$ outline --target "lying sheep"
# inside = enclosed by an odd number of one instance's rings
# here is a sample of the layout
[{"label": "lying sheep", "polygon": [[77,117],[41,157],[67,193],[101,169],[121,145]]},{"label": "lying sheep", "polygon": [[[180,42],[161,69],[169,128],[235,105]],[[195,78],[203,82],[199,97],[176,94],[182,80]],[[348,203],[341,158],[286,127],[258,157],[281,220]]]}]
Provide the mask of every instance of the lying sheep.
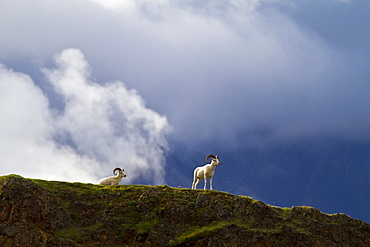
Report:
[{"label": "lying sheep", "polygon": [[[100,179],[97,183],[100,185],[119,185],[122,179],[122,178],[128,176],[124,173],[124,169],[119,168],[115,168],[113,171],[113,174],[116,175],[115,177],[113,176]],[[118,171],[117,175],[116,172],[116,171]]]}]

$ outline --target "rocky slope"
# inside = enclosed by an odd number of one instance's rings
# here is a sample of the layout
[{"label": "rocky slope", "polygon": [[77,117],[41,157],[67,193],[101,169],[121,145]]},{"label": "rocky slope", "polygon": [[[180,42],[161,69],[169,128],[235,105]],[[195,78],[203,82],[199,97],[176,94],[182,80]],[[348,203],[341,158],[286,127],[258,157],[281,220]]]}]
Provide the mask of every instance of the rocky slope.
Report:
[{"label": "rocky slope", "polygon": [[142,186],[138,185],[106,186],[27,179],[14,175],[0,177],[0,246],[148,246],[370,246],[370,225],[362,221],[353,219],[343,214],[327,215],[312,207],[277,208],[243,196],[237,196],[222,192],[172,188],[167,186]]}]

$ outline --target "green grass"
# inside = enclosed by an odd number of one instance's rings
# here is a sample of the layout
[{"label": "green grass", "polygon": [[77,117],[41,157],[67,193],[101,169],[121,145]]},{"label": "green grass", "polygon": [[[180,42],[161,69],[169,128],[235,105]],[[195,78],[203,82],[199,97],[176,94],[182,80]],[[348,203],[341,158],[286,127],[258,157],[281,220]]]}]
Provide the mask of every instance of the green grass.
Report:
[{"label": "green grass", "polygon": [[151,221],[149,221],[141,222],[135,225],[134,224],[134,228],[136,228],[139,234],[143,234],[148,233],[151,228],[156,224],[158,223],[158,219]]},{"label": "green grass", "polygon": [[177,236],[174,240],[170,241],[170,246],[175,246],[183,243],[194,238],[210,236],[220,231],[228,226],[233,225],[243,228],[247,231],[256,232],[254,233],[275,234],[281,232],[282,226],[275,226],[275,228],[255,228],[251,227],[251,225],[246,223],[242,223],[238,221],[218,221],[220,222],[215,222],[209,225],[201,227],[193,226],[188,226],[186,230]]},{"label": "green grass", "polygon": [[197,237],[202,237],[211,235],[218,232],[219,231],[223,228],[230,223],[226,222],[216,222],[218,223],[202,227],[189,227],[186,231],[182,233],[175,239],[170,241],[170,246],[174,246],[185,242],[186,240],[191,239]]},{"label": "green grass", "polygon": [[64,228],[57,231],[53,234],[58,237],[72,240],[76,242],[81,242],[82,240],[81,228],[79,227],[73,226],[75,227]]}]

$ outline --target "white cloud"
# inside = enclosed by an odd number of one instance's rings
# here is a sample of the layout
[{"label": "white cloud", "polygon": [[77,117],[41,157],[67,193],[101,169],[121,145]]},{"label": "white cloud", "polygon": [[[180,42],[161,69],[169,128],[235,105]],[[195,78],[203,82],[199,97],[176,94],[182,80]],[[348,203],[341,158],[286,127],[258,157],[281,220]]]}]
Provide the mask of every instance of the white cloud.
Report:
[{"label": "white cloud", "polygon": [[101,0],[92,0],[92,2],[94,2],[106,8],[111,10],[115,10],[123,8],[132,8],[134,4],[134,2],[127,0],[105,0],[107,1]]},{"label": "white cloud", "polygon": [[79,156],[70,148],[59,146],[53,142],[52,137],[54,129],[53,122],[53,117],[48,106],[48,99],[29,77],[21,73],[15,72],[2,66],[0,68],[0,133],[0,151],[0,168],[1,174],[6,174],[15,173],[26,177],[75,181],[93,181],[95,170],[99,168],[96,162],[85,157]]},{"label": "white cloud", "polygon": [[157,184],[164,182],[164,151],[168,148],[164,135],[168,131],[169,126],[166,118],[147,108],[144,102],[135,90],[128,90],[122,82],[110,82],[99,85],[89,79],[89,66],[82,53],[75,49],[68,49],[56,56],[56,68],[43,70],[58,94],[62,96],[64,104],[63,109],[51,109],[48,105],[48,99],[29,77],[23,74],[1,67],[0,74],[1,104],[0,110],[1,118],[1,153],[0,160],[2,173],[18,173],[24,176],[73,181],[95,182],[99,176],[108,175],[114,167],[123,167],[128,175],[124,182],[129,183],[140,177],[144,176],[147,180]]}]

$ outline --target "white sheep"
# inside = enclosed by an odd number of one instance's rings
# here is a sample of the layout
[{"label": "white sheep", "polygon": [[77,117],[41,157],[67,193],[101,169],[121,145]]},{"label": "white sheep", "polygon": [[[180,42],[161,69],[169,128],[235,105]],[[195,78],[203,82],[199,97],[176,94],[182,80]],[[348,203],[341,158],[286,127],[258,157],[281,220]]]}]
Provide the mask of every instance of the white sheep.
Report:
[{"label": "white sheep", "polygon": [[[124,173],[124,169],[118,168],[116,168],[113,170],[113,174],[116,175],[115,177],[113,176],[100,179],[97,183],[100,185],[119,185],[120,181],[121,183],[122,178],[128,176]],[[116,172],[116,171],[118,171],[117,175]]]},{"label": "white sheep", "polygon": [[213,158],[212,159],[211,163],[200,167],[197,167],[194,171],[194,177],[192,185],[192,189],[196,189],[197,186],[200,180],[204,179],[204,190],[206,190],[207,177],[208,178],[210,179],[210,190],[213,190],[212,186],[212,182],[213,176],[215,172],[215,169],[217,165],[221,165],[224,163],[220,163],[218,159],[218,156],[216,156],[209,154],[206,158],[207,163],[209,158]]}]

